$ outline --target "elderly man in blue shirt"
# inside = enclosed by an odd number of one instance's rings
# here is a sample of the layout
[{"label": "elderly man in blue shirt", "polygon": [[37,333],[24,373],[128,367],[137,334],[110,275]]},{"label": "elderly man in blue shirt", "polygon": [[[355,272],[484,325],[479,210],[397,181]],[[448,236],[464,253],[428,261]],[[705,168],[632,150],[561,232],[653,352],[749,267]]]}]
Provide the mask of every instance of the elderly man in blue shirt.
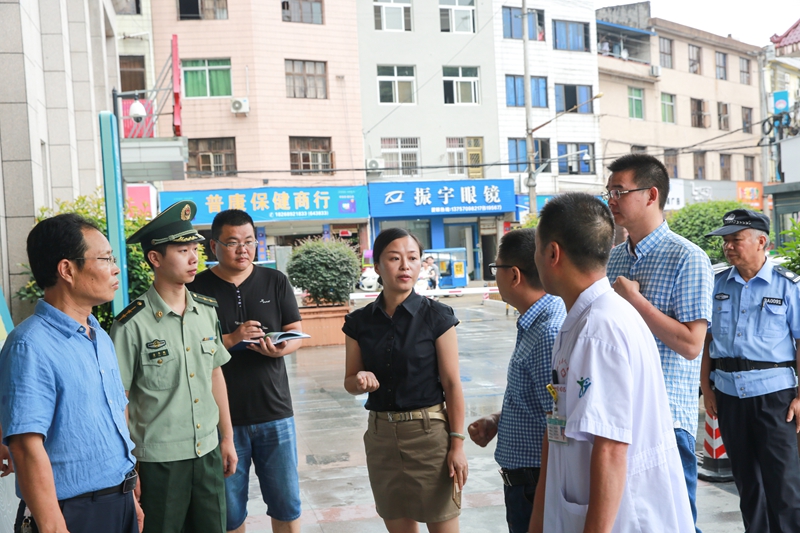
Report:
[{"label": "elderly man in blue shirt", "polygon": [[113,343],[91,313],[93,307],[112,300],[119,285],[116,275],[120,272],[107,239],[93,224],[74,214],[65,214],[40,221],[28,235],[27,250],[31,272],[45,295],[37,304],[35,313],[12,331],[0,352],[0,425],[3,431],[3,443],[8,445],[17,475],[17,495],[22,499],[14,531],[64,532],[77,533],[83,532],[134,533],[141,531],[143,516],[133,493],[136,483],[135,462],[125,416],[127,401],[120,377]]},{"label": "elderly man in blue shirt", "polygon": [[515,349],[509,362],[507,384],[501,411],[478,419],[468,427],[471,439],[484,448],[496,435],[498,439],[495,455],[504,485],[507,524],[510,533],[527,533],[541,465],[542,446],[546,425],[546,412],[552,409],[552,399],[546,388],[551,381],[552,353],[554,342],[566,317],[566,309],[562,300],[544,292],[534,260],[535,248],[535,229],[527,228],[515,230],[503,236],[500,245],[496,264],[491,265],[502,299],[520,311]]},{"label": "elderly man in blue shirt", "polygon": [[800,461],[796,436],[800,429],[800,399],[797,388],[796,364],[800,357],[800,288],[797,284],[800,276],[766,259],[765,251],[769,241],[769,218],[760,213],[739,209],[728,212],[723,218],[724,225],[707,235],[724,236],[723,252],[732,267],[716,275],[713,293],[714,303],[711,329],[706,338],[701,373],[701,386],[707,413],[718,418],[720,430],[740,497],[740,507],[746,531],[764,533],[797,531],[800,526]]}]

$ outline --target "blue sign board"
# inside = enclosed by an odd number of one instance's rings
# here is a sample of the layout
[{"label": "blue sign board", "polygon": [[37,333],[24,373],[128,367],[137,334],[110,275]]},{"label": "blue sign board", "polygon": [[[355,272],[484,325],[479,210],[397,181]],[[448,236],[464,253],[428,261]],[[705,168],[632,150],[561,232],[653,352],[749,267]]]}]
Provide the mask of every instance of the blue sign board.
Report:
[{"label": "blue sign board", "polygon": [[372,217],[425,217],[433,215],[446,216],[470,216],[493,215],[515,211],[514,181],[510,179],[480,180],[473,180],[405,182],[378,182],[369,184],[370,213]]},{"label": "blue sign board", "polygon": [[211,224],[215,215],[221,211],[229,209],[238,209],[247,211],[256,223],[286,221],[309,220],[365,219],[369,217],[367,186],[355,186],[353,187],[321,187],[229,189],[182,191],[168,191],[159,193],[160,206],[165,207],[182,200],[192,200],[197,204],[198,210],[193,224]]},{"label": "blue sign board", "polygon": [[[516,195],[516,202],[517,222],[523,222],[529,213],[530,203],[530,199],[528,195]],[[537,214],[543,208],[546,203],[554,197],[553,195],[537,195]]]},{"label": "blue sign board", "polygon": [[789,105],[789,91],[778,91],[773,93],[774,113],[777,114],[788,111]]}]

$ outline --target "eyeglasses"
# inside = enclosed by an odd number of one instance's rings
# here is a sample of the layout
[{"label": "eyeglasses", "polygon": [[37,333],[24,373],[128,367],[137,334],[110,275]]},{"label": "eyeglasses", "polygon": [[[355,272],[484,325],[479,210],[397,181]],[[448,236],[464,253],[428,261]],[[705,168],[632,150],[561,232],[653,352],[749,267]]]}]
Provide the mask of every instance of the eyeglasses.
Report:
[{"label": "eyeglasses", "polygon": [[488,265],[488,266],[492,275],[496,277],[497,271],[497,269],[504,268],[512,268],[515,266],[513,265],[497,265],[496,263],[492,263]]},{"label": "eyeglasses", "polygon": [[70,259],[75,261],[80,260],[92,260],[105,261],[108,267],[117,266],[117,259],[114,255],[107,257],[86,258],[80,257],[81,258],[76,258]]},{"label": "eyeglasses", "polygon": [[229,249],[237,250],[243,248],[251,249],[255,249],[257,242],[255,241],[247,241],[242,243],[234,242],[226,243],[215,239],[217,243]]},{"label": "eyeglasses", "polygon": [[652,187],[644,187],[628,190],[618,190],[616,189],[608,190],[600,195],[605,202],[611,199],[619,200],[622,195],[639,191],[648,190]]}]

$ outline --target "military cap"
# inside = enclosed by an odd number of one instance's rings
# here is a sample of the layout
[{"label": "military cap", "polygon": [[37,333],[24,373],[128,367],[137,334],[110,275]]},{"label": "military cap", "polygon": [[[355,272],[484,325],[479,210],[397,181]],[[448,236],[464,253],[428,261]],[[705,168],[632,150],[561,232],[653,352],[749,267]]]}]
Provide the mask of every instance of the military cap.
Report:
[{"label": "military cap", "polygon": [[204,237],[197,232],[191,223],[196,214],[197,208],[195,203],[191,201],[179,201],[165,209],[152,220],[127,239],[127,244],[141,243],[143,250],[146,252],[161,244],[181,244],[204,241]]}]

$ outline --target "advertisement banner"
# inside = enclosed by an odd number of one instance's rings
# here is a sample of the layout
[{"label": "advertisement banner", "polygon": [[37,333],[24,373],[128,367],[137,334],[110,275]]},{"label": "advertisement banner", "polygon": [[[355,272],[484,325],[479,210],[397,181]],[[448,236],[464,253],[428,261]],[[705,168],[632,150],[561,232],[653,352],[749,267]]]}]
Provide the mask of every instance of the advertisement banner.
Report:
[{"label": "advertisement banner", "polygon": [[404,182],[381,182],[369,184],[370,213],[372,217],[419,217],[433,215],[456,216],[487,216],[516,211],[514,188],[514,181],[510,179],[482,180],[471,180]]},{"label": "advertisement banner", "polygon": [[197,225],[211,224],[216,213],[229,209],[238,209],[247,211],[256,223],[281,221],[310,220],[366,219],[369,215],[367,191],[366,185],[352,187],[327,187],[228,189],[183,191],[167,191],[159,193],[160,205],[162,209],[180,200],[192,200],[198,205],[197,217],[192,222]]},{"label": "advertisement banner", "polygon": [[755,210],[763,210],[763,184],[759,182],[747,181],[736,182],[737,188],[737,201],[747,204]]}]

